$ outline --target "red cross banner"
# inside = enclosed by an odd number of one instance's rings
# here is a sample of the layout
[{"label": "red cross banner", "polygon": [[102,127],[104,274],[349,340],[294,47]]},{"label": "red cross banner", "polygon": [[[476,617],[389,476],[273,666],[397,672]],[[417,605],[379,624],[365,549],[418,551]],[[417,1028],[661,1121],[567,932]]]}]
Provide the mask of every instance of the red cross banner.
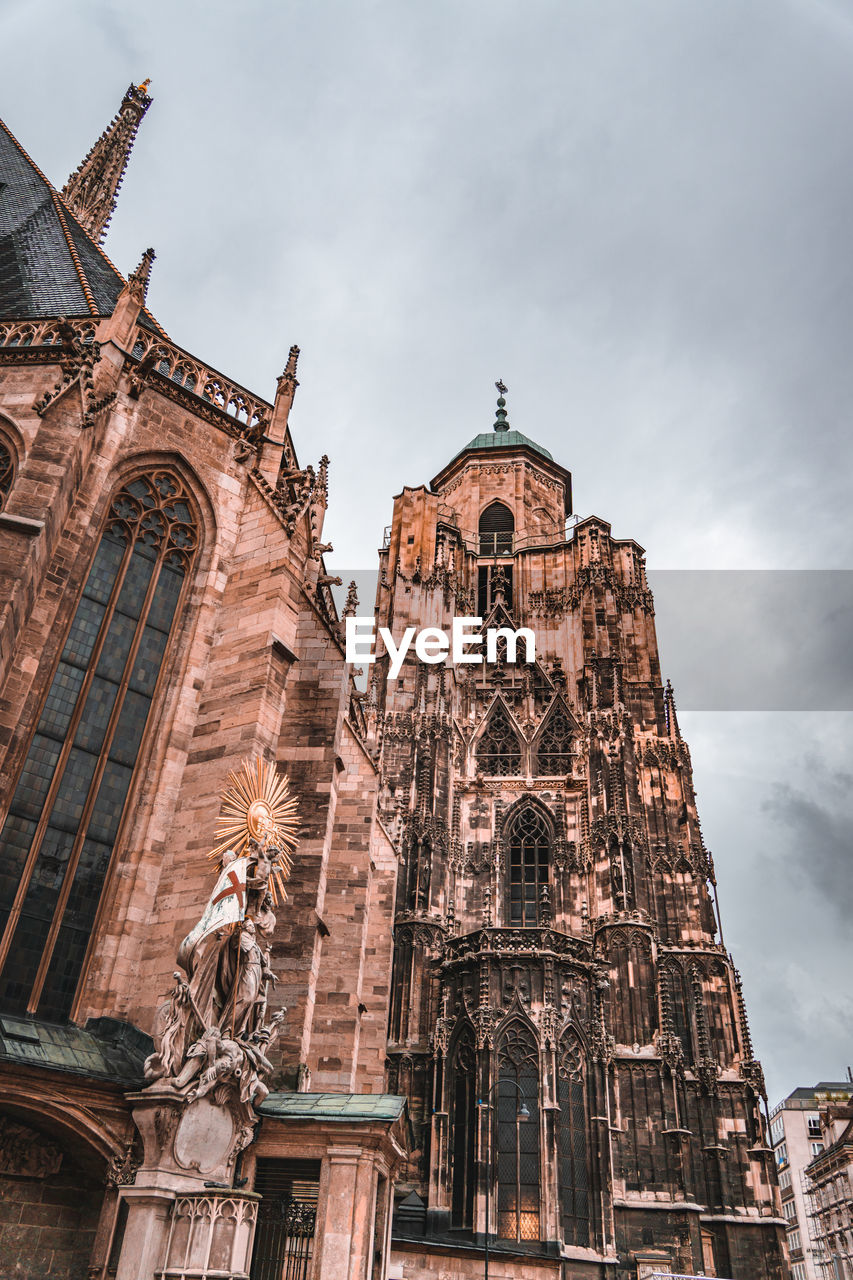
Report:
[{"label": "red cross banner", "polygon": [[225,926],[241,921],[244,917],[246,905],[246,884],[248,860],[244,857],[239,857],[229,863],[220,874],[201,919],[182,943],[181,952],[188,952],[206,935]]}]

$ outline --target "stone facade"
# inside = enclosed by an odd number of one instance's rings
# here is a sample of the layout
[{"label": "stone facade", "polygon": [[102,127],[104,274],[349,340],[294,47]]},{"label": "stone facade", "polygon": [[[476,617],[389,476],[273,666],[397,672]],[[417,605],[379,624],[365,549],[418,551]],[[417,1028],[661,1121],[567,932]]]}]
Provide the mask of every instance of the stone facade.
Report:
[{"label": "stone facade", "polygon": [[[344,1217],[313,1258],[314,1276],[340,1276],[340,1255],[354,1251],[353,1279],[372,1274],[375,1222],[383,1261],[394,1176],[406,1138],[398,1099],[379,1118],[352,1105],[328,1133],[323,1090],[376,1100],[384,1088],[385,1011],[390,983],[395,852],[376,810],[377,767],[366,747],[366,722],[344,659],[323,541],[328,459],[301,466],[288,427],[299,354],[294,346],[269,401],[247,391],[174,344],[144,305],[153,252],[124,281],[94,244],[108,219],[136,128],[151,100],[132,87],[114,121],[60,197],[5,130],[0,138],[10,197],[0,343],[0,807],[5,875],[0,923],[0,1058],[4,1103],[38,1148],[66,1152],[60,1170],[5,1176],[0,1271],[25,1277],[151,1276],[165,1262],[195,1276],[200,1262],[182,1255],[205,1220],[250,1241],[257,1201],[251,1190],[255,1157],[244,1157],[243,1189],[223,1201],[180,1165],[167,1098],[155,1109],[137,1099],[157,1008],[172,989],[176,950],[209,895],[215,827],[229,772],[252,756],[281,765],[300,801],[301,846],[272,946],[272,968],[280,976],[269,1010],[288,1009],[275,1049],[273,1088],[317,1100],[309,1115],[282,1121],[271,1098],[258,1147],[282,1178],[309,1153],[317,1174],[296,1181]],[[86,1170],[76,1240],[62,1198],[77,1165]],[[359,1174],[352,1187],[340,1172],[354,1161]]]},{"label": "stone facade", "polygon": [[[764,1081],[751,1044],[738,974],[719,938],[714,905],[714,872],[697,817],[689,751],[680,733],[672,690],[661,682],[652,600],[638,543],[613,538],[609,524],[593,516],[566,530],[570,508],[569,474],[534,443],[509,428],[502,398],[493,436],[480,435],[426,487],[406,488],[396,500],[388,544],[382,553],[376,616],[398,637],[406,626],[449,628],[452,615],[480,615],[486,627],[531,628],[536,637],[536,661],[452,666],[408,661],[393,681],[385,658],[375,663],[368,704],[381,765],[383,816],[400,849],[388,1056],[389,1087],[410,1099],[415,1140],[408,1181],[423,1209],[404,1230],[434,1257],[429,1274],[442,1275],[441,1256],[454,1240],[481,1247],[490,1223],[500,1252],[532,1276],[636,1275],[642,1268],[757,1278],[786,1276],[774,1172],[760,1107]],[[403,1275],[422,1275],[401,1241]],[[513,1124],[521,1097],[531,1117]]]}]

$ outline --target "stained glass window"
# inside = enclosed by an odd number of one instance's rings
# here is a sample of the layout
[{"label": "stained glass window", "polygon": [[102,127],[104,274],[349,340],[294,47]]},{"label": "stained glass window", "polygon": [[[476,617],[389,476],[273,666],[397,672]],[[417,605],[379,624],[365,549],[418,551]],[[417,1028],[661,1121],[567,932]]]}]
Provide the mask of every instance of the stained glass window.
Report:
[{"label": "stained glass window", "polygon": [[524,805],[511,819],[508,833],[510,925],[535,926],[539,923],[539,913],[543,887],[549,885],[549,867],[550,833],[546,820],[538,808],[532,805]]},{"label": "stained glass window", "polygon": [[152,471],[125,484],[113,501],[0,836],[0,1006],[15,1012],[31,1011],[48,1020],[63,1020],[71,1009],[167,643],[197,541],[197,528],[188,494],[179,478],[168,471]]},{"label": "stained glass window", "polygon": [[561,1043],[558,1056],[558,1099],[560,1111],[558,1149],[560,1188],[560,1198],[564,1243],[585,1246],[589,1244],[590,1214],[585,1102],[582,1047],[576,1035],[569,1033]]},{"label": "stained glass window", "polygon": [[491,716],[485,731],[477,747],[477,762],[479,770],[485,775],[498,776],[515,776],[521,773],[521,745],[518,737],[503,706],[499,704]]},{"label": "stained glass window", "polygon": [[[538,1052],[534,1037],[527,1027],[517,1024],[510,1027],[501,1042],[498,1053],[498,1080],[496,1114],[497,1176],[498,1189],[497,1222],[499,1237],[526,1241],[540,1239],[540,1184],[538,1086],[539,1071]],[[529,1111],[529,1119],[520,1119],[519,1112],[523,1102]]]},{"label": "stained glass window", "polygon": [[571,745],[572,741],[571,722],[563,709],[558,705],[548,718],[537,743],[536,756],[536,773],[540,775],[565,775],[571,771]]},{"label": "stained glass window", "polygon": [[0,439],[0,509],[2,509],[13,482],[14,474],[14,463],[11,451],[4,442]]}]

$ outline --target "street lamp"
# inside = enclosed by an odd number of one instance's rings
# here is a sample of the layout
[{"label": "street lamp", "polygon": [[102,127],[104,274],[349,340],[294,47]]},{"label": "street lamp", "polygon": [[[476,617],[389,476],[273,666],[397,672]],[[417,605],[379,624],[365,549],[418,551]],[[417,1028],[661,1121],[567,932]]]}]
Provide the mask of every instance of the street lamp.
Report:
[{"label": "street lamp", "polygon": [[[485,1257],[484,1280],[488,1280],[489,1275],[490,1204],[492,1189],[491,1123],[487,1130],[487,1154],[486,1167],[487,1171],[486,1190],[485,1239]],[[488,1091],[485,1099],[479,1098],[476,1105],[480,1108],[491,1109],[490,1101],[493,1091],[503,1083],[511,1084],[516,1090],[520,1099],[516,1114],[516,1123],[530,1120],[530,1112],[524,1099],[523,1094],[518,1082],[508,1077],[499,1078],[492,1085]]]}]

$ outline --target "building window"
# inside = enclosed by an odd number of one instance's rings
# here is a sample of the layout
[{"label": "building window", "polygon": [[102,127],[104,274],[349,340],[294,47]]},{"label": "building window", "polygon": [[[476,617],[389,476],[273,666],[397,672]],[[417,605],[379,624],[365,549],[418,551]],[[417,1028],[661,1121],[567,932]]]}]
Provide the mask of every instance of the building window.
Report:
[{"label": "building window", "polygon": [[780,1115],[773,1120],[771,1126],[771,1143],[775,1146],[784,1139],[784,1118]]},{"label": "building window", "polygon": [[565,775],[571,771],[572,726],[568,716],[559,705],[548,717],[537,743],[535,772],[540,775]]},{"label": "building window", "polygon": [[509,924],[519,926],[535,926],[539,924],[543,890],[549,886],[550,829],[539,808],[528,804],[514,813],[508,828],[509,876]]},{"label": "building window", "polygon": [[452,1224],[459,1229],[473,1227],[474,1199],[476,1180],[475,1151],[476,1124],[475,1073],[476,1060],[471,1032],[464,1032],[458,1041],[452,1060],[452,1112],[451,1116],[452,1152]]},{"label": "building window", "polygon": [[490,717],[486,728],[477,747],[477,766],[483,774],[491,776],[518,776],[521,771],[521,747],[519,739],[511,723],[508,712],[499,703]]},{"label": "building window", "polygon": [[558,1100],[560,1111],[558,1149],[561,1213],[564,1243],[588,1247],[590,1236],[590,1216],[585,1097],[582,1047],[576,1035],[570,1034],[562,1041],[558,1061]]},{"label": "building window", "polygon": [[790,1188],[791,1184],[791,1174],[789,1169],[782,1169],[779,1174],[779,1184],[781,1191]]},{"label": "building window", "polygon": [[197,544],[197,526],[187,493],[180,479],[168,471],[154,470],[125,484],[114,499],[0,835],[0,1007],[22,1013],[28,1010],[48,1020],[62,1020],[70,1012],[169,636],[178,610],[183,584]]},{"label": "building window", "polygon": [[782,1207],[784,1216],[788,1221],[796,1222],[797,1218],[795,1201],[793,1199],[788,1201],[784,1202]]},{"label": "building window", "polygon": [[513,592],[513,569],[511,564],[500,564],[480,565],[478,571],[478,616],[485,617],[500,599],[507,609],[512,608]]},{"label": "building window", "polygon": [[[534,1037],[527,1027],[516,1024],[507,1031],[498,1051],[498,1080],[496,1111],[497,1189],[497,1224],[499,1237],[518,1240],[538,1240],[540,1236],[540,1190],[538,1096],[538,1051]],[[525,1103],[530,1113],[529,1120],[519,1119],[520,1102]]]},{"label": "building window", "polygon": [[795,1229],[788,1232],[788,1241],[789,1249],[793,1251],[800,1250],[801,1246],[801,1239],[799,1229]]},{"label": "building window", "polygon": [[11,489],[14,477],[14,461],[11,451],[4,442],[0,439],[0,511],[3,507],[7,496]]},{"label": "building window", "polygon": [[809,1138],[821,1138],[821,1126],[819,1114],[812,1113],[807,1116],[807,1129]]},{"label": "building window", "polygon": [[812,1157],[815,1157],[823,1152],[824,1147],[822,1142],[810,1142],[810,1148]]},{"label": "building window", "polygon": [[807,1280],[805,1266],[803,1263],[797,1263],[792,1266],[792,1280]]},{"label": "building window", "polygon": [[786,1143],[784,1142],[776,1146],[775,1153],[778,1168],[788,1163],[788,1156]]},{"label": "building window", "polygon": [[479,520],[479,556],[507,555],[512,554],[513,548],[514,519],[512,511],[504,504],[496,501],[489,505],[482,513]]}]

